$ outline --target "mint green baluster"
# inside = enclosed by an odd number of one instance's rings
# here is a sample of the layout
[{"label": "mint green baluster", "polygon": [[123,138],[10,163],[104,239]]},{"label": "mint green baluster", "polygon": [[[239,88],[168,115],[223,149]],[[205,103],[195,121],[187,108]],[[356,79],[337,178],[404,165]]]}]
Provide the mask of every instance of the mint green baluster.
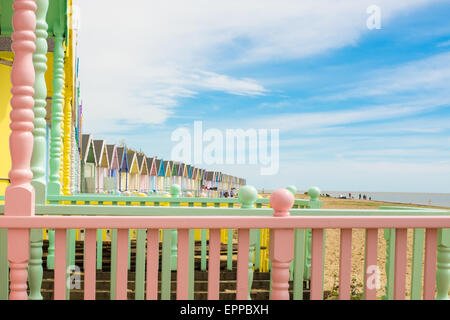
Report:
[{"label": "mint green baluster", "polygon": [[189,281],[188,285],[189,287],[188,292],[189,290],[189,297],[188,295],[189,300],[194,300],[194,296],[195,274],[195,261],[194,257],[195,249],[195,231],[196,230],[193,229],[189,230],[189,244],[190,242],[189,249]]},{"label": "mint green baluster", "polygon": [[161,300],[171,300],[171,246],[172,236],[171,229],[164,229],[163,232],[162,246],[161,277]]},{"label": "mint green baluster", "polygon": [[[248,185],[240,188],[238,195],[239,202],[242,204],[241,207],[243,209],[254,209],[254,204],[258,196],[257,191],[253,186]],[[253,263],[255,255],[256,235],[256,229],[251,229],[249,233],[250,237],[249,242],[249,250],[248,285],[248,300],[252,300],[250,295],[253,282]]]},{"label": "mint green baluster", "polygon": [[390,229],[384,229],[384,237],[386,241],[386,262],[385,264],[387,281],[385,287],[385,295],[381,298],[384,300],[393,300],[394,296],[394,288],[395,266],[395,240],[396,236],[395,227]]},{"label": "mint green baluster", "polygon": [[[312,229],[306,229],[305,234],[305,246],[306,244],[305,253],[305,267],[304,278],[310,280],[311,272],[311,249],[312,233]],[[320,193],[320,189],[317,187],[312,187],[308,190],[308,194],[310,198],[308,205],[309,209],[320,209],[322,203],[319,199]],[[324,232],[324,245],[323,247],[325,251],[325,229]],[[287,188],[292,188],[292,186],[291,186]]]},{"label": "mint green baluster", "polygon": [[[47,0],[37,0],[36,21],[36,50],[33,56],[33,62],[35,70],[34,98],[35,102],[33,112],[34,110],[33,150],[31,162],[31,169],[33,173],[33,178],[31,183],[35,190],[35,200],[36,204],[44,205],[46,200],[46,122],[45,118],[46,114],[46,102],[47,90],[45,78],[45,73],[47,69],[47,40],[48,35],[47,30],[46,16],[49,4]],[[30,289],[29,300],[42,300],[41,287],[43,275],[42,258],[43,233],[42,229],[32,229],[30,234],[31,242],[29,266],[29,285]]]},{"label": "mint green baluster", "polygon": [[293,300],[303,300],[303,289],[305,258],[305,229],[295,229],[295,247],[293,275],[294,284],[293,287]]},{"label": "mint green baluster", "polygon": [[260,268],[260,260],[261,242],[261,229],[257,229],[255,230],[256,238],[255,257],[255,270],[259,270]]},{"label": "mint green baluster", "polygon": [[206,264],[207,266],[206,259],[207,239],[207,230],[205,229],[201,229],[201,270],[204,271],[206,270]]},{"label": "mint green baluster", "polygon": [[103,246],[103,242],[102,240],[103,236],[102,231],[101,229],[97,229],[97,240],[96,238],[97,245],[96,256],[97,260],[96,265],[97,270],[102,270],[102,266]]},{"label": "mint green baluster", "polygon": [[449,298],[448,294],[450,287],[450,229],[440,229],[438,232],[438,242],[437,265],[436,279],[437,283],[437,300],[448,300]]},{"label": "mint green baluster", "polygon": [[136,250],[136,267],[135,290],[135,300],[144,300],[145,284],[145,274],[146,242],[146,229],[137,229]]},{"label": "mint green baluster", "polygon": [[[227,245],[227,270],[232,270],[232,265],[233,247],[233,229],[228,229],[227,232],[227,240],[228,238]],[[228,206],[232,208],[233,208],[233,203],[229,203]]]},{"label": "mint green baluster", "polygon": [[7,249],[8,231],[7,229],[0,229],[0,300],[8,300],[9,292],[9,266]]},{"label": "mint green baluster", "polygon": [[[51,125],[50,160],[50,171],[48,187],[48,195],[60,195],[61,190],[60,179],[61,155],[61,123],[63,116],[62,107],[64,102],[64,98],[62,94],[62,90],[64,85],[64,61],[63,36],[64,28],[60,22],[54,25],[55,37],[53,76],[53,87]],[[47,268],[52,270],[54,267],[54,230],[49,230],[49,246],[47,260]]]},{"label": "mint green baluster", "polygon": [[110,271],[111,269],[110,276],[110,299],[115,301],[116,297],[116,285],[117,263],[117,229],[112,229],[111,232],[111,264]]},{"label": "mint green baluster", "polygon": [[420,300],[422,297],[422,282],[423,260],[423,254],[425,233],[425,229],[413,229],[413,247],[412,264],[411,287],[411,300]]},{"label": "mint green baluster", "polygon": [[[173,229],[171,231],[171,270],[177,270],[177,230]],[[178,184],[174,184],[170,186],[170,193],[173,199],[174,198],[180,198],[181,188]],[[170,204],[175,207],[179,206],[179,202],[174,202]]]}]

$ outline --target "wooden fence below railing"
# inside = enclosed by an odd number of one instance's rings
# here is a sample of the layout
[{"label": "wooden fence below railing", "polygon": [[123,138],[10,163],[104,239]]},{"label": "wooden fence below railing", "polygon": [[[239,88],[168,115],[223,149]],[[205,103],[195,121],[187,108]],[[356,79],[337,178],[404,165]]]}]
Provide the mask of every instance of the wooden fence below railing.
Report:
[{"label": "wooden fence below railing", "polygon": [[380,229],[395,228],[394,299],[405,299],[406,277],[406,232],[408,228],[426,228],[423,291],[423,299],[447,299],[450,279],[450,251],[446,248],[437,248],[448,240],[442,238],[448,236],[442,228],[450,228],[450,214],[445,215],[413,216],[398,215],[394,216],[289,216],[288,210],[292,204],[288,194],[274,194],[272,198],[273,217],[265,216],[218,217],[198,216],[181,217],[171,216],[135,217],[109,216],[68,217],[64,216],[0,217],[0,228],[8,228],[8,256],[11,272],[10,299],[27,299],[27,273],[29,250],[29,230],[44,228],[55,229],[55,299],[63,299],[67,298],[66,247],[66,235],[68,229],[84,229],[86,233],[86,248],[84,261],[85,273],[84,297],[89,300],[95,298],[96,230],[102,228],[117,230],[117,254],[115,286],[116,299],[127,299],[127,285],[128,229],[146,230],[146,245],[144,269],[140,265],[139,279],[145,274],[146,284],[146,299],[157,299],[157,282],[159,255],[157,250],[159,229],[178,229],[177,283],[176,287],[177,299],[189,299],[190,276],[189,253],[191,229],[210,229],[208,281],[208,299],[217,299],[219,286],[218,247],[220,243],[220,229],[238,229],[239,238],[238,247],[236,299],[248,299],[249,252],[250,230],[267,228],[271,230],[270,254],[272,266],[271,299],[289,299],[289,266],[294,256],[294,230],[312,229],[312,238],[311,299],[323,299],[323,233],[325,229],[341,229],[339,288],[339,299],[350,299],[350,289],[352,229],[361,228],[366,229],[366,238],[364,299],[375,299],[378,288],[370,280],[374,275],[372,266],[376,266],[378,233]]}]

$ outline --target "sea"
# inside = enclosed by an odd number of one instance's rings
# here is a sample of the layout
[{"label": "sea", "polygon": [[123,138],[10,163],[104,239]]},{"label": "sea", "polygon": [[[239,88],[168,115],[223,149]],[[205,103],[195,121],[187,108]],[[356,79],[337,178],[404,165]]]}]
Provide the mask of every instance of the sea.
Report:
[{"label": "sea", "polygon": [[360,193],[362,198],[365,194],[367,199],[371,198],[371,200],[407,204],[412,204],[427,205],[443,207],[450,207],[450,193],[428,193],[406,192],[378,192],[356,191],[321,191],[322,194],[328,194],[333,197],[340,197],[338,196],[343,195],[349,198],[349,192],[354,199],[359,199],[359,195]]},{"label": "sea", "polygon": [[[350,193],[353,199],[359,199],[359,194],[361,194],[361,199],[365,194],[367,199],[371,198],[371,200],[377,201],[381,201],[397,203],[404,204],[411,204],[426,205],[442,207],[450,207],[450,193],[429,193],[407,192],[380,192],[358,191],[321,191],[322,195],[328,194],[332,197],[338,198],[342,195],[348,198]],[[297,191],[298,194],[302,194],[306,191]],[[268,193],[272,191],[269,190],[263,190]]]}]

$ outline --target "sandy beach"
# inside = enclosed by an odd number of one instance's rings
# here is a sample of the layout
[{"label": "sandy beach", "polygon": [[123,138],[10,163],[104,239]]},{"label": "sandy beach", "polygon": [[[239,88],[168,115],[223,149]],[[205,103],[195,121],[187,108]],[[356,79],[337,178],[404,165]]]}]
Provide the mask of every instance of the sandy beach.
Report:
[{"label": "sandy beach", "polygon": [[[324,291],[330,291],[337,295],[338,292],[339,279],[340,235],[340,231],[337,229],[326,229],[324,284]],[[353,229],[352,236],[352,298],[357,300],[363,291],[365,251],[365,229]],[[441,209],[443,208],[429,206],[400,204],[394,203],[366,200],[340,199],[325,197],[319,197],[323,204],[322,209],[377,209],[381,206],[423,207]],[[379,268],[381,276],[381,286],[377,293],[377,298],[380,299],[385,294],[386,274],[385,270],[386,254],[386,241],[384,238],[383,230],[379,230],[378,237],[378,257],[377,264]],[[408,299],[410,296],[410,292],[412,248],[412,239],[413,229],[408,229],[408,248],[407,255],[408,259],[407,272],[406,294]],[[307,195],[297,195],[296,198],[301,199],[308,199]],[[337,297],[330,297],[331,300]]]}]

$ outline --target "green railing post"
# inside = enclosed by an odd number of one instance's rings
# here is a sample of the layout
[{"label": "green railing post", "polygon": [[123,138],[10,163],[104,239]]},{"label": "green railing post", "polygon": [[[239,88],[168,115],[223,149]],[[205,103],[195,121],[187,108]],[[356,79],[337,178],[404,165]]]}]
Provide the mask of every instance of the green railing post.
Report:
[{"label": "green railing post", "polygon": [[[35,198],[36,204],[44,205],[46,201],[46,143],[46,104],[47,90],[45,78],[45,73],[47,69],[47,59],[46,55],[48,50],[47,41],[48,34],[47,29],[46,17],[49,4],[48,0],[37,0],[36,21],[36,50],[33,56],[33,62],[35,70],[34,98],[35,102],[34,107],[34,126],[33,135],[34,139],[31,163],[31,169],[33,173],[33,178],[31,183],[35,190]],[[42,259],[43,233],[42,229],[32,229],[30,233],[31,242],[29,266],[29,285],[30,289],[29,300],[42,300],[41,289],[43,274]]]},{"label": "green railing post", "polygon": [[437,293],[436,300],[449,300],[448,294],[450,287],[450,229],[439,229],[438,234],[438,239],[437,268],[436,277]]},{"label": "green railing post", "polygon": [[[171,270],[177,270],[177,230],[173,229],[171,231]],[[177,184],[173,184],[170,188],[170,193],[172,198],[179,198],[180,196],[181,191],[181,187]],[[179,206],[179,202],[175,202],[170,205],[174,206]]]},{"label": "green railing post", "polygon": [[[61,157],[61,124],[63,116],[62,108],[64,100],[62,92],[64,84],[64,56],[63,39],[64,26],[59,23],[54,26],[55,32],[55,39],[53,73],[53,89],[52,104],[51,127],[50,158],[50,170],[48,188],[48,195],[60,195],[61,191],[60,177]],[[47,268],[53,270],[54,266],[54,230],[48,230],[49,234],[49,246],[47,260]]]},{"label": "green railing post", "polygon": [[[241,209],[254,209],[254,204],[257,198],[258,194],[256,189],[252,186],[247,185],[239,189],[238,198],[241,204],[242,204]],[[248,283],[248,300],[251,300],[251,290],[253,282],[253,263],[255,255],[256,236],[256,229],[250,229],[249,246],[249,250]]]}]

